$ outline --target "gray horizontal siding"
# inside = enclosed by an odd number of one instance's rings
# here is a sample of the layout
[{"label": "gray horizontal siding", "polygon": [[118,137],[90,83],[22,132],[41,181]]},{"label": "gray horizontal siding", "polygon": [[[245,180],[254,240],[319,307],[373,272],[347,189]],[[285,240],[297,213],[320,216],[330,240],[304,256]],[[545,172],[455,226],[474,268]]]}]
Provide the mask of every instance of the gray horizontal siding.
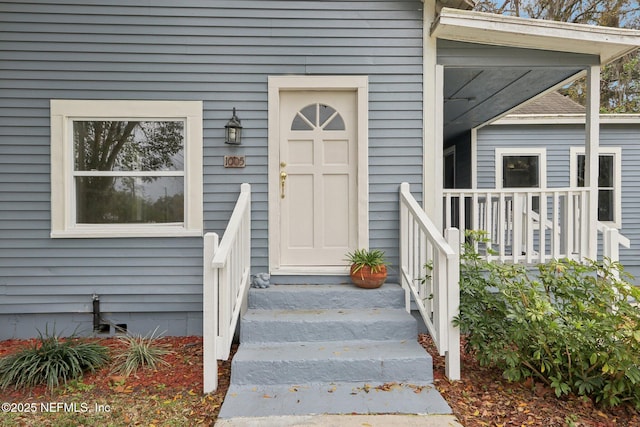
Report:
[{"label": "gray horizontal siding", "polygon": [[[547,157],[547,187],[566,187],[570,184],[569,167],[570,146],[584,147],[584,125],[540,125],[518,126],[497,125],[483,128],[478,132],[477,150],[478,188],[493,188],[495,184],[495,147],[546,147]],[[619,231],[631,240],[631,249],[620,248],[621,261],[625,268],[636,277],[635,282],[640,285],[640,211],[640,122],[633,125],[601,124],[600,146],[620,147],[622,151],[622,227]]]},{"label": "gray horizontal siding", "polygon": [[[0,313],[88,311],[92,294],[99,294],[105,311],[199,311],[201,298],[202,238],[106,239],[50,239],[49,99],[204,100],[204,214],[206,231],[223,232],[243,181],[253,185],[253,263],[255,271],[264,271],[268,265],[267,146],[267,79],[269,75],[312,74],[369,75],[370,215],[371,245],[387,251],[391,262],[397,265],[397,194],[399,181],[410,181],[414,194],[421,194],[422,72],[422,3],[418,1],[210,1],[201,0],[171,1],[116,1],[97,0],[5,2],[0,3],[0,259]],[[235,106],[245,128],[242,147],[225,147],[222,129]],[[222,168],[224,154],[246,155],[247,168],[231,170]]]}]

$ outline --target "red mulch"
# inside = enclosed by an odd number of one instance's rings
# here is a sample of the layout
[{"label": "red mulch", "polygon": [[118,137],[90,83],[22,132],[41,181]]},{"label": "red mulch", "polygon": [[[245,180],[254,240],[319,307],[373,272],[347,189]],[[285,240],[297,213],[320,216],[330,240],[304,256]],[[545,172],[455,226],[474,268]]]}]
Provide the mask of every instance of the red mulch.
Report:
[{"label": "red mulch", "polygon": [[[110,373],[111,366],[107,366],[93,373],[87,372],[81,381],[85,384],[93,384],[96,389],[108,392],[114,391],[127,393],[152,389],[186,389],[201,395],[203,390],[202,365],[202,337],[188,336],[186,337],[164,337],[157,340],[158,345],[166,345],[171,349],[171,353],[163,357],[169,366],[159,365],[156,370],[142,369],[125,379]],[[28,390],[15,390],[11,388],[2,392],[6,401],[20,400],[27,393],[31,396],[40,396],[46,394],[45,386],[39,386]],[[14,339],[0,342],[0,357],[34,344],[35,340],[17,340]],[[117,338],[100,339],[100,343],[112,349],[118,349],[124,347],[123,343]],[[124,383],[119,388],[117,383]]]},{"label": "red mulch", "polygon": [[[500,372],[479,366],[472,356],[462,354],[462,381],[450,383],[444,376],[444,359],[438,355],[428,335],[420,335],[419,342],[433,355],[434,365],[435,386],[447,401],[462,424],[467,427],[488,426],[566,426],[585,427],[640,426],[640,414],[631,408],[624,406],[612,409],[603,408],[586,399],[573,396],[557,399],[552,389],[542,384],[530,381],[522,383],[510,383],[503,379]],[[164,358],[171,366],[160,366],[157,370],[143,369],[124,380],[110,374],[110,366],[95,373],[87,373],[81,383],[95,385],[84,398],[96,400],[116,394],[120,396],[130,396],[139,401],[150,395],[174,396],[197,397],[191,410],[194,423],[213,425],[229,383],[230,361],[219,362],[219,390],[214,394],[202,397],[202,337],[162,337],[158,342],[168,344],[174,352]],[[41,401],[51,397],[43,386],[26,390],[7,389],[2,392],[4,401],[15,402]],[[8,340],[0,342],[0,357],[13,352],[33,342],[33,340]],[[100,341],[111,348],[119,347],[123,344],[115,338],[108,338]]]}]

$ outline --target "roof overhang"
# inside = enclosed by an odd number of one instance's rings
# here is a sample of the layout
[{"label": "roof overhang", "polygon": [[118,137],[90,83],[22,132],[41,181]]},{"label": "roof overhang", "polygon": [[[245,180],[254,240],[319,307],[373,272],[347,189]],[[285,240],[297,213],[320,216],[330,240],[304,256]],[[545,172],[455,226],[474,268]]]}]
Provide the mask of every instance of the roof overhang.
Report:
[{"label": "roof overhang", "polygon": [[610,62],[640,47],[640,31],[634,30],[522,18],[472,11],[447,8],[443,8],[431,29],[431,36],[438,38],[466,42],[534,49],[595,55],[599,57],[602,64]]},{"label": "roof overhang", "polygon": [[468,10],[474,8],[477,2],[476,0],[438,0],[438,6],[441,7],[455,8],[460,9],[464,9]]},{"label": "roof overhang", "polygon": [[444,124],[443,135],[446,141],[498,119],[527,101],[569,83],[582,75],[592,66],[605,64],[638,48],[640,44],[640,31],[521,18],[448,8],[443,8],[431,29],[431,37],[438,39],[438,63],[444,67]]}]

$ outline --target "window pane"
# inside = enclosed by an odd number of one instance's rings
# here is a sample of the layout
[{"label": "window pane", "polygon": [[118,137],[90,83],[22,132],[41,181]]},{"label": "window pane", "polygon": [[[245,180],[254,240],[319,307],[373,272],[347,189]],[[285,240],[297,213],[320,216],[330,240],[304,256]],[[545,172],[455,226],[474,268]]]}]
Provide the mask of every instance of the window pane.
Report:
[{"label": "window pane", "polygon": [[308,131],[313,130],[313,127],[300,116],[299,112],[294,119],[292,123],[291,130],[296,131]]},{"label": "window pane", "polygon": [[340,131],[345,130],[345,124],[341,116],[339,114],[334,117],[326,124],[324,125],[323,129],[327,131]]},{"label": "window pane", "polygon": [[317,126],[318,122],[317,117],[317,104],[313,104],[305,107],[301,110],[300,109],[300,114],[301,114],[315,126]]},{"label": "window pane", "polygon": [[[614,185],[614,156],[610,155],[599,155],[599,172],[598,187],[607,187],[612,188]],[[578,179],[577,183],[579,187],[585,187],[585,155],[579,153],[578,158]]]},{"label": "window pane", "polygon": [[577,174],[578,172],[577,181],[577,186],[580,187],[584,187],[585,185],[585,155],[579,153],[578,158],[578,167]]},{"label": "window pane", "polygon": [[76,177],[76,222],[80,224],[139,223],[168,223],[184,221],[184,177]]},{"label": "window pane", "polygon": [[73,121],[74,145],[74,162],[76,171],[180,171],[184,170],[184,121]]},{"label": "window pane", "polygon": [[599,155],[599,172],[598,187],[607,187],[611,188],[614,186],[614,182],[613,169],[614,160],[613,156],[609,155]]},{"label": "window pane", "polygon": [[598,221],[614,221],[614,190],[598,190]]},{"label": "window pane", "polygon": [[[599,155],[598,204],[598,220],[603,221],[614,221],[614,175],[614,155]],[[578,187],[585,187],[585,154],[578,154]]]},{"label": "window pane", "polygon": [[539,187],[539,156],[503,156],[503,188]]}]

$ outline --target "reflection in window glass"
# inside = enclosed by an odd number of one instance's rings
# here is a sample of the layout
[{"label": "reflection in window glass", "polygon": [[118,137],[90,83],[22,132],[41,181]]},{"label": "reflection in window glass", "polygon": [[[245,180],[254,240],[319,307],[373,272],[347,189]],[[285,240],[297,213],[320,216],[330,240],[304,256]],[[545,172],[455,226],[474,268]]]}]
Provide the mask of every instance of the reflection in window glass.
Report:
[{"label": "reflection in window glass", "polygon": [[77,214],[76,223],[81,224],[145,223],[167,223],[182,222],[184,218],[184,177],[101,177],[76,177],[76,198]]},{"label": "reflection in window glass", "polygon": [[535,155],[506,155],[502,157],[503,165],[503,188],[532,188],[539,187],[539,157]]},{"label": "reflection in window glass", "polygon": [[74,174],[76,201],[76,224],[178,223],[184,221],[184,121],[83,121],[77,120],[73,122]]},{"label": "reflection in window glass", "polygon": [[73,121],[75,171],[143,171],[184,170],[184,121]]}]

